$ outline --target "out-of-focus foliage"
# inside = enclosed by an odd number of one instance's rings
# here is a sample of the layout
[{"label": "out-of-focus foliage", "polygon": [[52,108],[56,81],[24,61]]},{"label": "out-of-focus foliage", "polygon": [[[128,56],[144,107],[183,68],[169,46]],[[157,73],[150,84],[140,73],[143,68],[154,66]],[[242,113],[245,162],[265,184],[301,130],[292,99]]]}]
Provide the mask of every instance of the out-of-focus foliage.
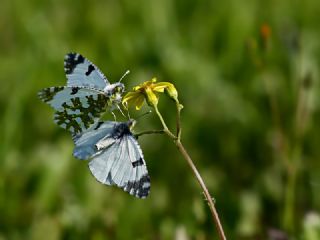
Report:
[{"label": "out-of-focus foliage", "polygon": [[[123,80],[128,89],[155,76],[161,81],[172,81],[177,88],[184,108],[182,112],[183,140],[216,201],[216,205],[228,239],[235,239],[320,239],[320,92],[319,88],[320,30],[319,20],[320,4],[318,0],[293,1],[183,0],[144,0],[42,1],[5,0],[0,2],[0,110],[0,239],[195,239],[200,240],[218,238],[207,206],[199,187],[186,163],[169,140],[162,135],[142,136],[139,141],[144,152],[152,182],[151,195],[145,200],[139,200],[114,187],[106,187],[96,182],[89,172],[85,161],[78,161],[72,157],[73,144],[70,135],[53,123],[53,110],[37,99],[37,91],[44,87],[64,85],[63,57],[67,52],[74,51],[81,53],[97,64],[113,83],[129,68],[132,73]],[[161,96],[158,106],[170,124],[174,128],[175,111],[173,102]],[[140,118],[136,130],[160,129],[160,123],[153,114]],[[138,116],[133,108],[130,115]]]}]

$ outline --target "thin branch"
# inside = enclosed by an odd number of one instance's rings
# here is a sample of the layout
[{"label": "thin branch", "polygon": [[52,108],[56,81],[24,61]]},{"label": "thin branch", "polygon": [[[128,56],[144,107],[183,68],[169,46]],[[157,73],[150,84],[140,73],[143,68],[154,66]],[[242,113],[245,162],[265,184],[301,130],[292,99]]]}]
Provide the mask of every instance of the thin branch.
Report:
[{"label": "thin branch", "polygon": [[181,137],[181,125],[180,116],[180,112],[182,108],[182,105],[180,105],[179,101],[176,101],[176,112],[177,110],[176,117],[176,131],[178,140],[180,141]]},{"label": "thin branch", "polygon": [[177,104],[177,136],[174,135],[168,128],[163,118],[156,105],[154,105],[155,110],[162,124],[164,129],[163,131],[171,138],[172,138],[175,144],[180,152],[186,160],[191,168],[201,187],[208,203],[212,216],[214,222],[218,232],[219,238],[221,240],[226,240],[226,238],[217,212],[214,203],[210,194],[200,174],[194,164],[191,158],[182,144],[180,140],[181,131],[180,114],[181,107],[178,101]]},{"label": "thin branch", "polygon": [[209,207],[211,211],[212,217],[215,223],[216,227],[218,231],[219,238],[222,240],[226,240],[226,237],[218,214],[215,207],[213,200],[200,174],[194,164],[191,158],[184,147],[180,141],[175,141],[175,143],[178,149],[183,156],[187,161],[193,172],[199,183],[208,202]]},{"label": "thin branch", "polygon": [[174,140],[178,139],[177,138],[168,128],[163,118],[156,105],[155,104],[154,108],[161,122],[164,129],[163,130],[168,136]]},{"label": "thin branch", "polygon": [[165,133],[164,130],[148,130],[150,131],[145,131],[135,134],[134,136],[137,138],[143,135],[152,134],[163,134]]}]

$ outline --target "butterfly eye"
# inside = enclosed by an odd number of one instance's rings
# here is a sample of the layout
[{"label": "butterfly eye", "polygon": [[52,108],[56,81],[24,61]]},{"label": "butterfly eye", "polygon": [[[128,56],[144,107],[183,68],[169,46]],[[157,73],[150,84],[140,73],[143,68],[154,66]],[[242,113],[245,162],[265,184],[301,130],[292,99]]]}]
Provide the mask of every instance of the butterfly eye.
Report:
[{"label": "butterfly eye", "polygon": [[115,87],[115,91],[114,89],[115,93],[122,93],[124,89],[123,88],[122,86],[119,86]]}]

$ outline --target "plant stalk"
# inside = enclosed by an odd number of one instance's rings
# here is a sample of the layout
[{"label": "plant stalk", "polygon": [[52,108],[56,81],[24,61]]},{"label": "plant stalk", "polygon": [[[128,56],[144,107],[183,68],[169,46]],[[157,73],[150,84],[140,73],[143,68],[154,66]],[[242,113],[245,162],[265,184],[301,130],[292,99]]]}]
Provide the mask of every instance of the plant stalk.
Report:
[{"label": "plant stalk", "polygon": [[164,130],[151,130],[147,131],[144,131],[133,135],[137,138],[143,135],[150,134],[163,134],[164,132]]},{"label": "plant stalk", "polygon": [[180,112],[181,108],[179,102],[176,102],[177,112],[177,136],[174,135],[168,128],[162,116],[157,107],[157,105],[154,105],[154,110],[155,108],[156,113],[160,120],[164,129],[163,131],[173,140],[179,151],[183,156],[186,160],[191,168],[194,174],[202,189],[209,206],[212,216],[214,222],[218,232],[219,238],[221,240],[226,240],[226,236],[225,236],[221,222],[213,201],[211,196],[200,174],[197,169],[188,153],[184,147],[180,140],[181,133]]},{"label": "plant stalk", "polygon": [[210,194],[200,174],[194,164],[191,158],[184,147],[180,141],[181,140],[176,140],[175,143],[178,149],[183,156],[185,158],[192,170],[200,185],[202,189],[209,206],[212,216],[214,222],[218,232],[219,238],[221,240],[226,240],[226,237],[217,211],[215,207],[214,203]]}]

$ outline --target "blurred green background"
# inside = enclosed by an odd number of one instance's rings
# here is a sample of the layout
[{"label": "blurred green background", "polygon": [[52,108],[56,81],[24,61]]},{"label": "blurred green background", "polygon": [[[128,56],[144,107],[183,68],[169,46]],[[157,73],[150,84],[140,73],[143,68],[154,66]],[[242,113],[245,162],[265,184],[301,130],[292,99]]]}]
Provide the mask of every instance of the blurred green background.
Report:
[{"label": "blurred green background", "polygon": [[[99,66],[111,82],[117,81],[128,68],[132,72],[123,80],[128,89],[155,76],[161,81],[169,81],[175,84],[184,107],[182,114],[183,142],[193,158],[213,197],[228,239],[320,239],[320,94],[319,88],[320,32],[320,4],[318,0],[293,1],[183,0],[143,0],[41,1],[5,0],[0,2],[0,139],[0,239],[155,239],[200,240],[217,238],[217,234],[200,188],[186,162],[169,139],[161,135],[151,135],[138,138],[147,162],[152,184],[150,196],[144,200],[137,199],[115,187],[107,187],[97,183],[88,170],[86,162],[72,158],[73,143],[69,134],[53,123],[53,109],[37,99],[37,91],[45,87],[64,85],[66,80],[63,68],[63,56],[70,51],[81,53]],[[174,103],[161,95],[159,106],[169,125],[174,128],[175,114]],[[160,123],[153,113],[140,119],[135,131],[160,129]],[[146,106],[141,112],[131,111],[131,115],[136,116],[148,110]]]}]

